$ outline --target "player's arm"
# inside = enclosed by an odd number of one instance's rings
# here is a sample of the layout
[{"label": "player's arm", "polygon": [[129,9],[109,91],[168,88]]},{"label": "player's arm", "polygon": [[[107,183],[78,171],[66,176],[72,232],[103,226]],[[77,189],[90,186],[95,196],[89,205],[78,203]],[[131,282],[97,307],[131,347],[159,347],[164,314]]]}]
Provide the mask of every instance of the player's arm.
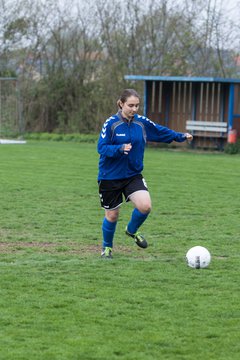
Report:
[{"label": "player's arm", "polygon": [[155,123],[147,118],[143,118],[144,120],[147,136],[147,141],[170,143],[174,141],[179,142],[183,142],[187,140],[191,142],[193,138],[192,134],[186,133],[177,132],[173,130]]},{"label": "player's arm", "polygon": [[124,156],[122,155],[129,151],[128,146],[129,144],[112,144],[111,137],[112,137],[111,130],[111,125],[108,120],[103,124],[102,130],[99,137],[97,148],[99,154],[104,156],[111,157],[117,157]]}]

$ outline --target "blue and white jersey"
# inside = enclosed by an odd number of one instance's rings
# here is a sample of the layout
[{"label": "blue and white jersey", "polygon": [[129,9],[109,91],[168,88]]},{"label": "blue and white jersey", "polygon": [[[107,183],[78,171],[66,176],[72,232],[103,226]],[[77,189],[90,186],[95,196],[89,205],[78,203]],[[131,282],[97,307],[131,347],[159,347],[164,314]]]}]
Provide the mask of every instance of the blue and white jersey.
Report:
[{"label": "blue and white jersey", "polygon": [[[98,142],[98,153],[100,154],[98,180],[106,180],[125,179],[141,173],[143,169],[143,162],[145,146],[147,141],[156,142],[171,143],[172,141],[181,142],[185,141],[186,137],[184,133],[176,132],[166,127],[157,124],[145,117],[135,114],[133,120],[129,122],[122,118],[121,113],[117,113],[106,120],[101,131]],[[122,145],[132,143],[132,148],[128,154],[124,154]]]}]

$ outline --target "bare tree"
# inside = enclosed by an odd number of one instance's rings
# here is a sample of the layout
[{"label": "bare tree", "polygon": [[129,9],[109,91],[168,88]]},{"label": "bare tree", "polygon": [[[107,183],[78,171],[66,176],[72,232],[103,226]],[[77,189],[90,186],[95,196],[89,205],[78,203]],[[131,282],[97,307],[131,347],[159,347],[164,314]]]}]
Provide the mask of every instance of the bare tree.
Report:
[{"label": "bare tree", "polygon": [[[88,132],[97,131],[105,117],[116,110],[115,101],[124,86],[129,86],[124,80],[124,74],[160,75],[231,76],[238,74],[237,62],[239,50],[239,42],[238,37],[239,25],[227,17],[217,0],[184,0],[177,2],[173,0],[91,0],[87,2],[50,0],[46,1],[18,0],[0,0],[0,35],[1,69],[9,70],[13,58],[15,64],[12,68],[17,72],[21,83],[24,100],[24,111],[27,124],[29,130],[48,131]],[[134,85],[141,92],[143,86],[140,82]]]}]

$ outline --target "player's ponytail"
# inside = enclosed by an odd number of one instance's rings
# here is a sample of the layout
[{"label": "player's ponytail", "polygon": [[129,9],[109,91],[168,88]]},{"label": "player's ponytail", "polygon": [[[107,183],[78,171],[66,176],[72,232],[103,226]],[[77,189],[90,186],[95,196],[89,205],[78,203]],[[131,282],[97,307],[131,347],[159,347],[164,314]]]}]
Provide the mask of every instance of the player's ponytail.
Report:
[{"label": "player's ponytail", "polygon": [[122,109],[121,100],[119,98],[117,102],[118,109]]}]

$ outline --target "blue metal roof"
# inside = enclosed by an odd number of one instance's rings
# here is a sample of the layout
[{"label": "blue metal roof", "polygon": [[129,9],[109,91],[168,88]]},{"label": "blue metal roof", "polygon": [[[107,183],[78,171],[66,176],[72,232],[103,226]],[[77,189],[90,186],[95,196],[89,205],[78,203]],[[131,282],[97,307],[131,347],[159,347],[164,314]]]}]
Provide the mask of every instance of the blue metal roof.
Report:
[{"label": "blue metal roof", "polygon": [[155,76],[135,75],[125,75],[124,78],[126,80],[134,80],[155,81],[162,81],[177,82],[175,81],[182,82],[206,82],[225,83],[240,83],[240,78],[233,78],[203,77],[198,77],[178,76]]}]

